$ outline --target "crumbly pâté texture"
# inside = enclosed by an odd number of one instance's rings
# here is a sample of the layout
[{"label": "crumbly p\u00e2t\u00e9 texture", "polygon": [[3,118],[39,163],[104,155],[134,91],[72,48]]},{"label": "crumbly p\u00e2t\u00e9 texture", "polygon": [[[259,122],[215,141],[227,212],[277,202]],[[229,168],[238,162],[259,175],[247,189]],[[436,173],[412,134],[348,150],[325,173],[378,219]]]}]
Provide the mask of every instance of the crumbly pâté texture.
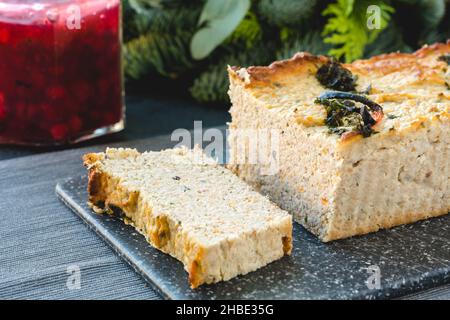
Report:
[{"label": "crumbly p\u00e2t\u00e9 texture", "polygon": [[180,260],[189,274],[189,281],[193,288],[205,283],[214,283],[253,271],[292,252],[292,217],[269,200],[252,189],[227,169],[207,157],[198,148],[192,151],[182,148],[154,152],[140,153],[134,149],[107,149],[105,153],[94,153],[86,154],[83,159],[89,173],[88,191],[90,204],[97,213],[121,213],[124,221],[134,226],[148,241],[154,247]]},{"label": "crumbly p\u00e2t\u00e9 texture", "polygon": [[[278,172],[273,175],[262,175],[261,165],[234,162],[243,151],[238,142],[231,144],[230,167],[236,174],[260,190],[283,208],[292,213],[295,219],[324,241],[328,241],[371,232],[448,213],[450,209],[450,67],[446,58],[450,53],[450,42],[426,46],[412,54],[393,53],[341,65],[349,72],[341,72],[346,78],[346,85],[328,87],[318,81],[318,69],[333,62],[328,57],[299,53],[289,60],[275,62],[268,66],[250,67],[229,67],[231,106],[230,141],[239,141],[237,129],[276,128],[280,135]],[[330,128],[330,114],[325,104],[332,100],[319,100],[331,90],[352,91],[350,95],[358,95],[383,109],[381,113],[356,105],[356,112],[347,112],[354,116],[363,109],[362,117],[368,118],[366,130],[346,132],[346,127]],[[341,92],[337,95],[350,96]]]}]

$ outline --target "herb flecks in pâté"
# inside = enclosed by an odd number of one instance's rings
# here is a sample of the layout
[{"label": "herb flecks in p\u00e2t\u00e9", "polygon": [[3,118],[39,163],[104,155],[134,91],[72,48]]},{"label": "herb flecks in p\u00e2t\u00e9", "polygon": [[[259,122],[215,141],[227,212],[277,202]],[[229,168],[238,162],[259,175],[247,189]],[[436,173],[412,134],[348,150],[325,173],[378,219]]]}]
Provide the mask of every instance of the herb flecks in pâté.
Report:
[{"label": "herb flecks in p\u00e2t\u00e9", "polygon": [[326,88],[336,90],[348,92],[351,91],[355,91],[356,85],[357,76],[353,75],[351,71],[343,67],[340,63],[335,61],[332,59],[327,63],[323,64],[317,71],[316,76],[317,80]]},{"label": "herb flecks in p\u00e2t\u00e9", "polygon": [[365,137],[369,137],[374,133],[373,126],[383,118],[383,110],[381,106],[366,97],[362,95],[352,93],[336,91],[327,91],[320,95],[314,102],[325,106],[327,113],[326,124],[329,128],[330,132],[338,134],[344,138],[350,134],[361,134]]}]

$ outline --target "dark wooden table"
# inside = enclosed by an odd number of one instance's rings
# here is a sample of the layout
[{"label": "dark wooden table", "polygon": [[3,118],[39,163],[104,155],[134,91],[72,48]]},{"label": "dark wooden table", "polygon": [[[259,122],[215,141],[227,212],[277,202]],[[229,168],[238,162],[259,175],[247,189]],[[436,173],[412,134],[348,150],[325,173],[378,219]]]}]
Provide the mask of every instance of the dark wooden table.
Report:
[{"label": "dark wooden table", "polygon": [[[88,151],[102,150],[107,145],[136,147],[141,150],[165,148],[170,145],[170,133],[177,128],[192,129],[194,120],[203,120],[203,127],[223,126],[230,118],[225,108],[214,108],[202,106],[185,100],[151,98],[139,96],[134,96],[127,99],[127,129],[122,132],[68,148],[48,149],[0,146],[0,188],[1,192],[0,211],[2,222],[0,226],[0,299],[161,299],[147,283],[124,262],[101,240],[91,231],[67,208],[55,197],[54,188],[57,181],[72,176],[84,174],[85,171],[81,164],[81,155]],[[406,297],[416,299],[450,299],[450,284]],[[79,270],[80,279],[79,287],[70,284]]]}]

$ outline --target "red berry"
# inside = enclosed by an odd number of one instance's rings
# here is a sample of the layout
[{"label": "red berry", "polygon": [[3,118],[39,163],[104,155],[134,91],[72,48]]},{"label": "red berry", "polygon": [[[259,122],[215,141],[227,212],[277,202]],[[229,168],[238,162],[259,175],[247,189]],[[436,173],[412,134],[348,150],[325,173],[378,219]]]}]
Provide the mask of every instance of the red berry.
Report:
[{"label": "red berry", "polygon": [[53,87],[49,87],[46,92],[48,97],[55,100],[58,99],[60,99],[64,97],[66,92],[65,93],[65,89],[61,86],[51,86]]},{"label": "red berry", "polygon": [[60,140],[64,139],[67,135],[68,133],[68,129],[66,125],[62,124],[59,124],[52,126],[50,131],[52,135],[55,140]]},{"label": "red berry", "polygon": [[74,84],[73,89],[74,90],[77,97],[80,102],[85,102],[89,97],[91,93],[91,89],[89,84],[82,82]]},{"label": "red berry", "polygon": [[[103,97],[107,97],[108,95],[109,88],[110,84],[110,79],[104,77],[98,81],[97,84],[97,91],[99,95]],[[98,60],[97,64],[101,64],[100,60],[99,62]],[[103,69],[99,68],[97,69],[101,70]]]},{"label": "red berry", "polygon": [[23,120],[27,118],[27,106],[22,102],[17,102],[14,106],[15,114],[16,118]]},{"label": "red berry", "polygon": [[41,106],[42,116],[46,121],[47,122],[54,123],[61,120],[59,120],[61,117],[61,112],[59,112],[60,110],[53,105],[49,104],[44,104],[42,105]]},{"label": "red berry", "polygon": [[41,115],[40,110],[41,109],[39,105],[32,104],[28,104],[26,112],[28,121],[33,122],[33,121],[37,121]]},{"label": "red berry", "polygon": [[8,43],[10,36],[9,38],[9,34],[8,30],[2,29],[0,29],[0,43],[4,43],[4,44]]},{"label": "red berry", "polygon": [[34,84],[32,85],[39,90],[42,90],[42,87],[45,87],[45,84],[47,80],[47,75],[42,72],[34,71],[30,76],[30,82]]},{"label": "red berry", "polygon": [[79,132],[82,127],[82,120],[77,116],[72,116],[70,120],[70,127],[73,132]]}]

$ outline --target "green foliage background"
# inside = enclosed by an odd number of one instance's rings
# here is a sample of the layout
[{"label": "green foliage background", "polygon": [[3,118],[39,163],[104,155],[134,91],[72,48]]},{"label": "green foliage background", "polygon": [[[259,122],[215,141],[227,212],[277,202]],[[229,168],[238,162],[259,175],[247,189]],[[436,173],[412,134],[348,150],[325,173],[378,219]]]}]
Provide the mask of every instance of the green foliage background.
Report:
[{"label": "green foliage background", "polygon": [[[443,42],[450,38],[450,0],[244,0],[250,2],[248,11],[242,13],[243,19],[234,27],[226,26],[228,14],[236,16],[233,7],[226,7],[225,0],[123,0],[124,31],[124,64],[126,79],[156,93],[165,89],[173,95],[173,87],[179,92],[191,95],[196,101],[218,105],[227,105],[228,99],[227,95],[228,81],[226,71],[226,65],[256,65],[267,64],[274,60],[288,58],[299,51],[307,51],[316,54],[328,54],[348,62],[356,59],[393,51],[410,52],[427,43]],[[194,59],[192,52],[200,47],[192,48],[192,39],[201,29],[215,27],[218,31],[216,40],[214,36],[204,37],[204,45],[215,49],[200,59]],[[368,30],[366,26],[367,15],[366,10],[369,5],[377,5],[382,9],[381,30]],[[206,17],[204,10],[207,1],[210,5],[209,20],[199,23],[200,16]]]}]

